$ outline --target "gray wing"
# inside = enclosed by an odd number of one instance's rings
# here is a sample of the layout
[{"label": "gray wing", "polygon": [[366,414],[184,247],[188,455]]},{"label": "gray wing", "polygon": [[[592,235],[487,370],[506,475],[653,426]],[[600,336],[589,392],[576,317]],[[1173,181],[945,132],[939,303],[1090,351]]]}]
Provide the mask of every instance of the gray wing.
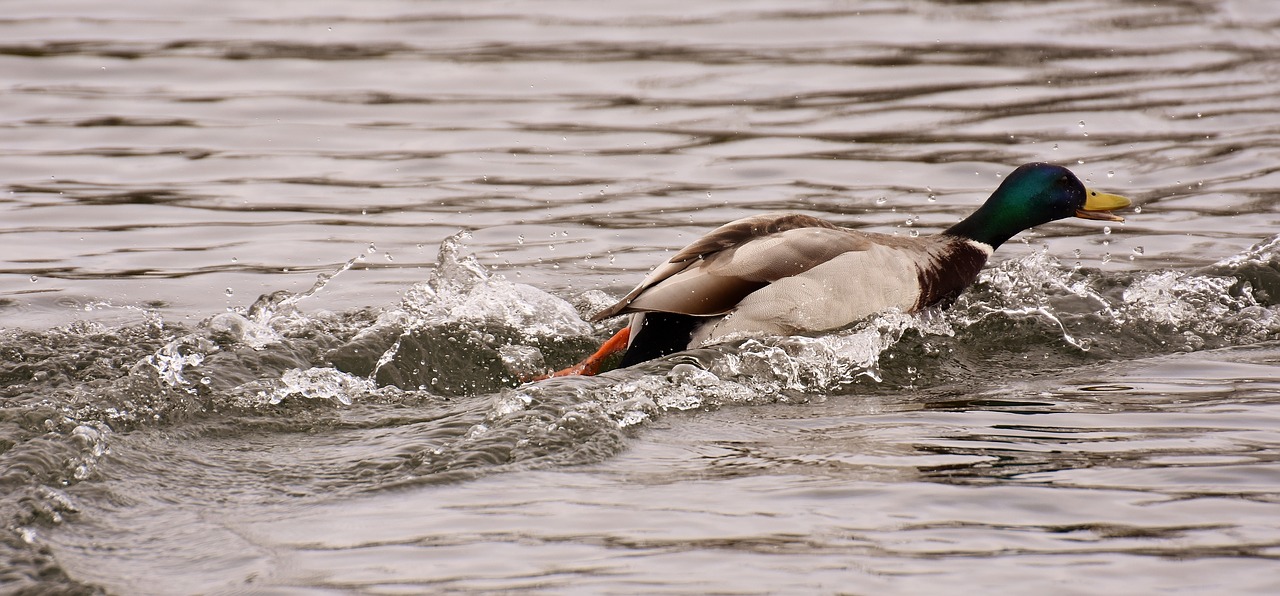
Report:
[{"label": "gray wing", "polygon": [[592,317],[593,322],[620,314],[653,311],[705,316],[724,314],[731,310],[746,296],[772,282],[804,272],[845,253],[868,250],[872,243],[868,234],[839,228],[824,220],[801,214],[766,214],[740,219],[720,227],[686,247],[657,268],[619,302]]}]

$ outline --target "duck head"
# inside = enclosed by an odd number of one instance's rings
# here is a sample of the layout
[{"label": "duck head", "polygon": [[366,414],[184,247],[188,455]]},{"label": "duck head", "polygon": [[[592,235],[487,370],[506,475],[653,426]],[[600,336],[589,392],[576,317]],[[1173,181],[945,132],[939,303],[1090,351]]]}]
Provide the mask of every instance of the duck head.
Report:
[{"label": "duck head", "polygon": [[945,233],[975,240],[996,248],[1017,233],[1035,226],[1068,217],[1121,222],[1123,218],[1110,212],[1130,206],[1131,201],[1124,197],[1088,189],[1072,172],[1060,166],[1043,163],[1029,163],[1021,166],[1008,175],[979,210],[963,221],[948,229]]}]

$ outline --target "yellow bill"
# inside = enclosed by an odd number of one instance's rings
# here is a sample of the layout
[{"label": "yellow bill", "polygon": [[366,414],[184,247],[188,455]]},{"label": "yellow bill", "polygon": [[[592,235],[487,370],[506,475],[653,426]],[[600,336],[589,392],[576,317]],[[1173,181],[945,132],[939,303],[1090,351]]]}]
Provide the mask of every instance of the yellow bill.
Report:
[{"label": "yellow bill", "polygon": [[1110,213],[1111,211],[1128,207],[1132,204],[1130,200],[1122,196],[1104,193],[1086,189],[1086,201],[1083,207],[1075,212],[1076,217],[1087,219],[1120,222],[1124,221],[1123,217]]}]

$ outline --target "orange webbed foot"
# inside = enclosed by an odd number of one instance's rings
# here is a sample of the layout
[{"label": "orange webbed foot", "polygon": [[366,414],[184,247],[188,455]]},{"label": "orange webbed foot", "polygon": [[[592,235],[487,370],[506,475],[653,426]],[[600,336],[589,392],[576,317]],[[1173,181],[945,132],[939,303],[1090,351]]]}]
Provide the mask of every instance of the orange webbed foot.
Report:
[{"label": "orange webbed foot", "polygon": [[594,375],[598,374],[605,361],[610,357],[626,349],[629,338],[630,328],[624,327],[609,339],[595,352],[579,363],[552,373],[535,377],[528,381],[537,381],[557,377],[576,375]]}]

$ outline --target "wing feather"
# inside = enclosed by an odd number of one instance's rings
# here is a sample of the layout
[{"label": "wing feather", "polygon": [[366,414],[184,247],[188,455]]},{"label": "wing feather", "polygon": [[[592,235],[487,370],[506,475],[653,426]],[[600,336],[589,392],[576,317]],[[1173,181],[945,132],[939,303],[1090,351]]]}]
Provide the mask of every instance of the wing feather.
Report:
[{"label": "wing feather", "polygon": [[739,219],[723,225],[687,246],[669,260],[673,263],[685,262],[744,244],[752,240],[792,229],[813,228],[841,229],[829,222],[809,215],[793,213],[769,213]]},{"label": "wing feather", "polygon": [[845,253],[868,250],[873,244],[868,234],[839,228],[824,220],[802,214],[766,214],[741,219],[720,227],[691,244],[652,272],[622,300],[592,317],[593,322],[623,313],[656,311],[705,316],[719,315],[729,312],[746,296],[772,282],[802,273]]}]

